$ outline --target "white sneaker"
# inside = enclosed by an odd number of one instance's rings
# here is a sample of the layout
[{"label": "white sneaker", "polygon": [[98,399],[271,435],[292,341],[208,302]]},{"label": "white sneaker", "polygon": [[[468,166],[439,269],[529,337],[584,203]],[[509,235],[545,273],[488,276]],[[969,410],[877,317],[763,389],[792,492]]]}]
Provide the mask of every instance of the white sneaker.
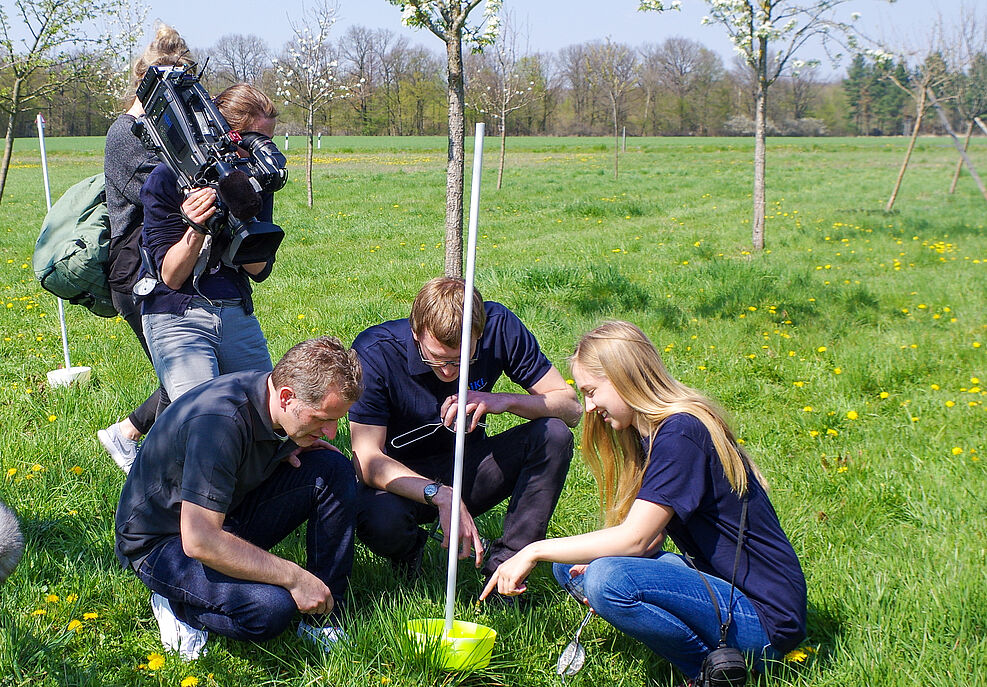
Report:
[{"label": "white sneaker", "polygon": [[313,643],[327,653],[330,653],[339,644],[344,644],[349,642],[349,637],[342,628],[334,626],[320,627],[312,626],[304,621],[300,621],[297,630],[297,635],[302,638]]},{"label": "white sneaker", "polygon": [[205,645],[208,638],[208,632],[204,630],[199,630],[178,619],[174,613],[169,601],[158,593],[152,592],[150,601],[153,613],[159,625],[162,644],[166,651],[177,651],[181,657],[183,661],[195,660],[205,653]]},{"label": "white sneaker", "polygon": [[137,454],[138,442],[123,435],[118,422],[106,428],[98,431],[97,436],[101,444],[124,473],[128,475]]}]

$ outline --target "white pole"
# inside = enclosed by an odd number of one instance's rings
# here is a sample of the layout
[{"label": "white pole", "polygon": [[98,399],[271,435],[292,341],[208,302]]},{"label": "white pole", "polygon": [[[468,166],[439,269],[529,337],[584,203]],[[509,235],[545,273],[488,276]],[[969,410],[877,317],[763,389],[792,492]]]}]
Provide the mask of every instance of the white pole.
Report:
[{"label": "white pole", "polygon": [[[47,164],[44,131],[45,121],[41,113],[39,112],[36,119],[38,133],[47,211],[51,210],[51,199],[49,178]],[[66,369],[72,368],[67,338],[67,329],[65,317],[64,303],[61,298],[57,298],[58,309],[65,366]]]},{"label": "white pole", "polygon": [[321,150],[321,144],[322,132],[318,133],[317,149]]},{"label": "white pole", "polygon": [[289,148],[289,140],[288,135],[289,134],[285,133],[285,141],[284,150],[288,150]]},{"label": "white pole", "polygon": [[622,152],[626,153],[626,126],[624,126],[622,132]]},{"label": "white pole", "polygon": [[448,564],[444,634],[448,636],[452,630],[453,626],[458,559],[461,500],[466,431],[466,412],[471,351],[472,304],[473,300],[476,242],[482,162],[484,123],[476,123],[467,246],[467,257],[465,277],[458,400],[453,484],[452,515],[449,535]]}]

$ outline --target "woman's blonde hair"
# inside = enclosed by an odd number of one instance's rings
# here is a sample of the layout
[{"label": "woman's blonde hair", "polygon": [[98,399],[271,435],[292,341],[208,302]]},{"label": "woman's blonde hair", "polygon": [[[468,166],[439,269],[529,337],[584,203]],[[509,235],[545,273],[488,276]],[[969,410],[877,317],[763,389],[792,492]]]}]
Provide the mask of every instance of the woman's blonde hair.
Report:
[{"label": "woman's blonde hair", "polygon": [[175,29],[168,25],[160,22],[155,25],[155,35],[143,53],[134,63],[132,67],[130,90],[126,98],[127,106],[135,98],[136,90],[151,66],[158,66],[171,65],[186,66],[195,64],[186,42]]},{"label": "woman's blonde hair", "polygon": [[232,129],[237,131],[244,132],[248,131],[261,120],[272,120],[277,118],[279,114],[277,109],[272,100],[264,93],[252,85],[245,83],[237,83],[227,88],[214,98],[214,102]]},{"label": "woman's blonde hair", "polygon": [[709,432],[727,478],[733,490],[742,496],[748,488],[748,467],[760,484],[765,485],[763,475],[738,445],[722,411],[712,401],[696,390],[682,384],[669,375],[656,348],[642,330],[629,322],[609,321],[582,336],[569,363],[594,376],[606,378],[635,414],[635,422],[627,429],[615,431],[596,413],[586,413],[582,434],[583,457],[597,481],[606,526],[618,525],[626,516],[640,488],[650,452],[642,450],[638,426],[646,427],[651,441],[667,417],[677,413],[686,413],[698,419]]}]

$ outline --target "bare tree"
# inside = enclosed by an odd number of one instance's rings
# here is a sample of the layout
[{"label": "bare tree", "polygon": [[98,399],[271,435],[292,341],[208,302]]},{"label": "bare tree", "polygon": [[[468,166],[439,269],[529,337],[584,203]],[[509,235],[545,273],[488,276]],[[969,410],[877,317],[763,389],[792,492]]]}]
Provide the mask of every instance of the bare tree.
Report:
[{"label": "bare tree", "polygon": [[658,83],[674,96],[677,125],[676,129],[679,134],[689,134],[694,128],[692,117],[692,97],[698,93],[700,88],[708,85],[709,77],[716,72],[716,68],[720,63],[718,56],[696,41],[680,37],[672,37],[667,39],[655,50],[648,55],[650,68],[654,70]]},{"label": "bare tree", "polygon": [[480,4],[481,0],[389,0],[390,4],[401,6],[403,21],[409,26],[426,28],[443,41],[446,47],[448,88],[448,115],[449,139],[446,196],[445,249],[445,275],[457,277],[462,276],[462,251],[463,194],[465,148],[464,83],[462,48],[464,38],[479,50],[492,43],[496,37],[502,0],[486,0],[482,20],[477,26],[467,25],[468,15]]},{"label": "bare tree", "polygon": [[509,115],[528,104],[534,97],[533,89],[534,83],[525,78],[521,71],[522,54],[519,44],[523,38],[526,43],[526,35],[516,28],[512,15],[508,14],[502,24],[500,32],[494,44],[472,63],[473,67],[469,82],[472,105],[479,113],[489,115],[500,124],[500,146],[496,189],[501,189],[506,152],[507,119]]},{"label": "bare tree", "polygon": [[[980,19],[975,11],[968,7],[962,7],[959,23],[952,36],[944,42],[945,55],[953,75],[949,86],[954,96],[952,104],[959,116],[967,125],[961,153],[966,153],[976,120],[987,111],[987,23]],[[949,192],[954,194],[964,161],[961,157],[957,163]]]},{"label": "bare tree", "polygon": [[212,53],[219,77],[229,84],[243,82],[257,85],[270,63],[269,50],[265,40],[256,35],[226,34],[218,39]]},{"label": "bare tree", "polygon": [[307,138],[306,165],[307,201],[309,207],[313,207],[313,187],[312,172],[314,148],[315,117],[336,99],[345,97],[348,89],[337,81],[336,74],[337,62],[330,43],[329,35],[336,20],[336,7],[321,0],[300,20],[290,22],[294,37],[285,47],[283,56],[273,61],[279,77],[278,94],[286,103],[300,107],[306,114]]},{"label": "bare tree", "polygon": [[[0,108],[8,117],[3,157],[0,163],[0,201],[3,195],[11,158],[15,128],[20,115],[44,100],[46,96],[78,80],[95,79],[104,76],[93,56],[107,50],[113,41],[110,35],[91,37],[83,33],[83,27],[92,21],[117,16],[122,10],[121,0],[13,0],[13,15],[8,15],[7,3],[0,7],[0,86]],[[18,40],[17,35],[26,36]]]},{"label": "bare tree", "polygon": [[602,43],[594,43],[589,46],[586,59],[588,81],[602,90],[608,98],[611,111],[614,139],[614,177],[618,179],[619,167],[619,120],[623,113],[627,93],[635,81],[637,64],[634,52],[626,45],[613,42],[609,37]]}]

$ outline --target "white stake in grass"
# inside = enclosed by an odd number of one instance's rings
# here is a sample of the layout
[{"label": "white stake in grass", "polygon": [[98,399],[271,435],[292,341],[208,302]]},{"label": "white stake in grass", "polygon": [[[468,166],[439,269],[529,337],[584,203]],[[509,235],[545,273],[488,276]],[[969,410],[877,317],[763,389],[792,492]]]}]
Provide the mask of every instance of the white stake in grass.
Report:
[{"label": "white stake in grass", "polygon": [[444,632],[447,636],[453,631],[454,610],[458,561],[461,500],[467,417],[466,413],[469,375],[469,363],[471,355],[471,329],[476,243],[482,162],[484,123],[476,123],[467,247],[467,259],[465,276],[458,399],[453,486],[452,515],[449,535],[447,589]]},{"label": "white stake in grass", "polygon": [[[71,363],[68,342],[65,315],[64,302],[61,298],[57,298],[63,352],[65,367],[47,372],[48,384],[53,387],[70,385],[74,381],[84,382],[88,380],[92,369],[84,366],[73,367]],[[45,121],[40,112],[36,118],[37,125],[45,195],[47,211],[50,212],[52,204],[51,199],[49,178],[47,164],[44,131]]]}]

